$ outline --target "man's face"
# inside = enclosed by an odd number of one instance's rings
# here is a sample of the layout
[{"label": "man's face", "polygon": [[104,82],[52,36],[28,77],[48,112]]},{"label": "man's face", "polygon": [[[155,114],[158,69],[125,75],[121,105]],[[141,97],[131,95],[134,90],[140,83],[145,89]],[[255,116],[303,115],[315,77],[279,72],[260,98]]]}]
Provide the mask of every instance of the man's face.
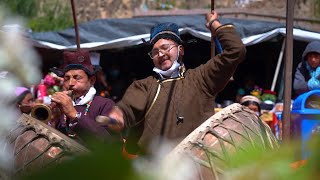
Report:
[{"label": "man's face", "polygon": [[255,112],[259,113],[259,107],[253,104],[249,104],[247,107],[251,110]]},{"label": "man's face", "polygon": [[93,87],[93,85],[95,81],[95,76],[92,76],[90,79],[88,76],[85,72],[85,71],[77,69],[78,70],[70,70],[65,73],[64,78],[64,88],[67,90],[72,90],[73,96],[77,98],[77,97],[81,97],[81,96],[86,94],[89,90],[92,85]]},{"label": "man's face", "polygon": [[[149,54],[152,59],[154,64],[157,68],[162,70],[165,71],[171,68],[171,67],[176,59],[177,60],[179,55],[184,55],[183,54],[183,47],[178,45],[176,42],[169,39],[160,39],[153,45],[153,49],[151,50]],[[178,53],[179,50],[179,54]]]},{"label": "man's face", "polygon": [[26,94],[26,95],[19,105],[20,111],[23,113],[29,114],[30,113],[32,108],[34,105],[34,100],[31,93],[30,93]]},{"label": "man's face", "polygon": [[315,52],[310,52],[312,53],[308,53],[307,56],[307,61],[312,68],[315,69],[320,65],[320,54]]}]

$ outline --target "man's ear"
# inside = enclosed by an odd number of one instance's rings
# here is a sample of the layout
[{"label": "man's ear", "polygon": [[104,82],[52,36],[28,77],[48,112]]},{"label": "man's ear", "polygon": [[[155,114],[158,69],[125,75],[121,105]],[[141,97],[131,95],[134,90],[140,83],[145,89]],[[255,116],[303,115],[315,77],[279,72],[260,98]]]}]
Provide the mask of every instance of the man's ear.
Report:
[{"label": "man's ear", "polygon": [[95,84],[96,80],[96,75],[94,75],[90,77],[90,82],[92,86]]},{"label": "man's ear", "polygon": [[178,53],[182,56],[184,56],[184,47],[181,45],[179,45],[179,50],[180,52]]}]

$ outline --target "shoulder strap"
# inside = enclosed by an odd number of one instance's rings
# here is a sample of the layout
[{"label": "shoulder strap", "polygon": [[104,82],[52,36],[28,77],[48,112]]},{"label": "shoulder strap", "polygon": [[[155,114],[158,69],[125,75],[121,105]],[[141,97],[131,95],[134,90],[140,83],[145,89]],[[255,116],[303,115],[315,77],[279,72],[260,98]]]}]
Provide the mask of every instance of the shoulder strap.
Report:
[{"label": "shoulder strap", "polygon": [[146,112],[146,113],[142,119],[137,122],[137,123],[132,126],[132,127],[137,125],[141,123],[149,113],[157,99],[158,96],[160,92],[161,87],[161,83],[159,83],[158,86],[157,91],[155,97],[154,97],[152,102],[150,106]]}]

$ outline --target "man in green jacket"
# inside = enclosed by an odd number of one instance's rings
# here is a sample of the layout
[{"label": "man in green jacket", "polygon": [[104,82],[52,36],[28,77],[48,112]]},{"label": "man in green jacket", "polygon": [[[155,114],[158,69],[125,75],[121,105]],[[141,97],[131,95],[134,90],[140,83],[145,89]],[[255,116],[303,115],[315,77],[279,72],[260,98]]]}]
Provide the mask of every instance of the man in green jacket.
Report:
[{"label": "man in green jacket", "polygon": [[[214,114],[214,104],[216,95],[224,88],[235,71],[238,65],[245,57],[246,49],[235,29],[232,25],[223,25],[219,22],[217,13],[213,11],[210,13],[206,14],[206,26],[219,40],[223,49],[222,53],[214,57],[204,64],[194,69],[186,70],[182,60],[184,55],[184,51],[183,42],[180,37],[177,24],[171,23],[161,23],[152,28],[149,42],[152,47],[151,51],[148,53],[154,64],[153,70],[155,74],[144,79],[135,81],[128,88],[122,99],[113,109],[105,120],[109,127],[125,123],[128,133],[126,149],[130,152],[138,151],[143,152],[148,151],[151,144],[160,145],[162,140],[170,140],[175,146],[206,120]],[[131,148],[137,143],[138,149]]]}]

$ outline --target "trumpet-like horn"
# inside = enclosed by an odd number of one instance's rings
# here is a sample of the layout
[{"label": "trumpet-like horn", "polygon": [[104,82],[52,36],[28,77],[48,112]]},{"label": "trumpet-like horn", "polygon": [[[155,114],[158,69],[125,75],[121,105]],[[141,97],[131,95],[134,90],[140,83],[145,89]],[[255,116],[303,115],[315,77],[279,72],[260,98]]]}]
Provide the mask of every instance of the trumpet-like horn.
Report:
[{"label": "trumpet-like horn", "polygon": [[[40,103],[34,106],[31,111],[31,116],[41,121],[47,121],[51,120],[55,118],[59,115],[62,115],[58,107],[57,109],[57,104],[56,102],[52,102],[50,98],[51,103],[49,105]],[[67,92],[68,96],[73,97],[73,90],[69,90],[65,92]]]},{"label": "trumpet-like horn", "polygon": [[55,108],[56,108],[57,103],[53,102],[52,103],[48,105],[46,104],[38,104],[33,107],[31,111],[31,116],[41,121],[48,121],[52,119],[57,115],[54,113],[53,113]]}]

